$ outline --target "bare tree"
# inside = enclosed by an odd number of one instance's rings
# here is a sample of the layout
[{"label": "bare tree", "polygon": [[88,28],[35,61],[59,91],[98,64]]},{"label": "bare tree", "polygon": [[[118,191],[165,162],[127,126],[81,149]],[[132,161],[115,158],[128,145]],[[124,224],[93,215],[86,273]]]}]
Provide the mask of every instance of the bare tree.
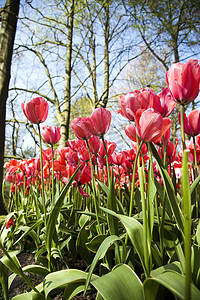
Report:
[{"label": "bare tree", "polygon": [[[137,30],[144,44],[152,54],[164,67],[167,71],[169,67],[172,63],[188,60],[191,57],[198,56],[200,53],[199,45],[200,37],[200,19],[199,15],[200,7],[200,2],[197,0],[174,0],[152,1],[141,0],[137,1],[131,0],[123,1],[126,12],[132,16],[133,25]],[[177,117],[178,113],[177,108],[173,111],[172,118],[172,136],[174,141],[178,127],[178,119]]]},{"label": "bare tree", "polygon": [[16,29],[20,0],[7,0],[5,6],[0,10],[1,14],[0,42],[0,129],[1,127],[0,134],[0,214],[7,214],[3,204],[2,195],[3,168],[4,160],[4,153],[5,131],[5,123],[6,107],[6,103],[8,95],[8,91],[10,79],[10,72],[12,57],[14,41]]},{"label": "bare tree", "polygon": [[[34,1],[28,4],[29,8],[32,12],[29,16],[24,6],[24,14],[21,18],[21,27],[27,39],[21,43],[16,44],[16,57],[20,62],[17,71],[18,76],[11,89],[14,92],[25,91],[30,98],[34,94],[45,98],[50,104],[51,109],[56,115],[59,124],[61,128],[61,139],[60,146],[65,146],[67,140],[69,136],[69,128],[71,113],[74,101],[78,98],[84,98],[89,101],[93,109],[99,106],[106,107],[109,97],[109,90],[127,63],[137,57],[136,50],[133,51],[134,43],[130,44],[130,38],[128,39],[126,35],[121,34],[130,29],[130,24],[123,10],[123,5],[121,11],[117,3],[113,3],[105,0],[100,1],[88,0],[77,1],[73,0],[63,1],[53,0],[50,6],[46,5],[43,10],[37,7],[38,1],[33,7]],[[23,68],[24,73],[30,68],[35,71],[40,66],[40,77],[34,78],[32,82],[34,71],[27,78],[28,84],[24,86],[24,81],[19,82],[19,70]],[[24,59],[27,55],[30,60],[30,56],[35,65],[25,66]],[[20,55],[23,59],[23,67],[21,63]],[[49,9],[53,2],[53,8]],[[23,80],[25,76],[23,72]]]}]

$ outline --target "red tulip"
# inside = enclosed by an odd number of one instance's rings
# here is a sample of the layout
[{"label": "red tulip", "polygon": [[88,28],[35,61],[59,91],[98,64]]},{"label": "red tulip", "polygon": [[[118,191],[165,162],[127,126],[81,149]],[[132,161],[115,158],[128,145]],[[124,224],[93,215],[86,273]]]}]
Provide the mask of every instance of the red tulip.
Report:
[{"label": "red tulip", "polygon": [[170,126],[172,121],[168,118],[162,118],[162,116],[158,113],[154,112],[150,109],[146,109],[148,110],[138,110],[135,116],[136,130],[139,137],[145,142],[153,142],[157,140],[163,136]]},{"label": "red tulip", "polygon": [[78,151],[79,148],[83,146],[86,146],[86,144],[85,140],[80,140],[80,139],[76,137],[75,139],[68,142],[67,141],[67,146],[69,146],[69,148],[75,151]]},{"label": "red tulip", "polygon": [[[108,156],[111,156],[114,152],[117,146],[115,142],[108,142],[106,139],[105,141],[106,148],[107,150]],[[104,157],[106,156],[105,149],[102,141],[101,141],[98,153],[99,157],[103,158]]]},{"label": "red tulip", "polygon": [[97,154],[99,150],[100,144],[100,140],[98,136],[92,136],[88,141],[90,150],[93,154]]},{"label": "red tulip", "polygon": [[12,217],[7,221],[6,219],[5,222],[7,222],[6,225],[6,229],[11,228],[9,227],[14,226],[14,221]]},{"label": "red tulip", "polygon": [[78,152],[76,152],[73,150],[69,148],[71,150],[67,152],[65,156],[68,163],[69,164],[75,167],[77,167],[78,163],[79,163]]},{"label": "red tulip", "polygon": [[[186,149],[189,149],[190,151],[189,155],[188,160],[190,163],[194,163],[195,161],[194,148],[194,144],[192,140],[187,140],[185,141]],[[198,165],[200,162],[200,149],[197,143],[196,147],[197,161]],[[180,151],[178,153],[178,157],[182,159],[183,157],[183,147],[181,143]]]},{"label": "red tulip", "polygon": [[26,102],[21,104],[22,109],[26,117],[31,123],[38,124],[43,122],[47,119],[49,106],[48,105],[47,101],[44,98],[40,97],[36,97],[31,100],[27,100]]},{"label": "red tulip", "polygon": [[104,135],[108,130],[110,126],[111,120],[111,112],[106,109],[101,107],[96,109],[95,109],[91,115],[91,119],[92,123],[96,130],[96,133],[93,135],[99,136]]},{"label": "red tulip", "polygon": [[[144,154],[147,154],[148,152],[148,150],[146,144],[143,144],[141,148],[141,152]],[[133,141],[131,143],[131,147],[133,148],[136,153],[137,153],[137,147],[138,149],[137,144],[137,143]]]},{"label": "red tulip", "polygon": [[186,64],[182,63],[176,63],[172,65],[169,69],[166,74],[166,81],[170,91],[176,102],[186,105],[193,101],[198,95],[199,91],[200,79],[200,65],[198,64],[198,60],[196,60],[190,59]]},{"label": "red tulip", "polygon": [[[188,119],[185,113],[184,114],[184,130],[187,135],[191,136],[195,136],[199,134],[200,134],[200,111],[198,110],[193,110],[189,115]],[[180,117],[180,113],[179,116],[179,123],[181,123]]]},{"label": "red tulip", "polygon": [[120,96],[119,102],[118,103],[121,109],[116,112],[119,113],[123,116],[132,121],[134,121],[134,117],[138,109],[147,109],[151,107],[152,106],[154,97],[158,97],[153,92],[153,90],[148,89],[150,88],[146,88],[142,90],[142,92],[135,90],[134,92],[130,92],[124,95],[125,96]]},{"label": "red tulip", "polygon": [[76,117],[78,118],[74,118],[71,123],[71,127],[74,133],[77,138],[82,139],[84,140],[89,138],[93,135],[97,135],[95,134],[97,133],[91,121],[91,118],[89,117],[80,118],[82,117]]},{"label": "red tulip", "polygon": [[117,153],[114,152],[112,155],[113,163],[119,166],[120,165],[122,165],[125,160],[126,156],[125,152],[123,151],[121,151]]},{"label": "red tulip", "polygon": [[159,113],[164,117],[168,117],[172,112],[176,105],[176,103],[173,98],[168,88],[164,88],[163,86],[163,91],[157,95],[159,97],[154,97],[153,102],[153,107],[155,111]]},{"label": "red tulip", "polygon": [[57,144],[61,137],[60,130],[60,128],[55,126],[50,126],[47,125],[43,126],[41,130],[41,134],[45,142],[51,145]]},{"label": "red tulip", "polygon": [[135,127],[131,125],[126,125],[124,129],[125,129],[125,132],[128,137],[133,141],[134,141],[135,143],[137,134],[136,131],[136,127]]}]

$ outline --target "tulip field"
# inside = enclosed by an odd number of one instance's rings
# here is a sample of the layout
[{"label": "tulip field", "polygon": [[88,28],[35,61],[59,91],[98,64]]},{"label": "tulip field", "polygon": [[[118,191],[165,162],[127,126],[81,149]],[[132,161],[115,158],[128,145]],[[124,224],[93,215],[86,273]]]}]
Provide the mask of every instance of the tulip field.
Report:
[{"label": "tulip field", "polygon": [[[199,173],[200,151],[200,110],[194,110],[189,113],[185,112],[188,105],[198,97],[200,85],[200,66],[197,60],[190,59],[186,64],[174,63],[166,73],[166,86],[157,96],[152,89],[145,88],[141,91],[133,91],[119,97],[119,113],[128,121],[123,133],[130,139],[130,149],[118,152],[116,142],[105,140],[105,134],[110,130],[111,112],[105,108],[96,108],[89,117],[77,117],[71,121],[71,127],[75,135],[75,139],[68,141],[66,147],[59,148],[59,141],[61,136],[59,127],[44,125],[48,115],[48,103],[42,97],[34,98],[22,104],[22,110],[28,120],[36,126],[40,137],[40,152],[38,157],[20,160],[12,159],[4,164],[5,178],[3,183],[5,207],[8,213],[1,224],[0,247],[2,253],[0,279],[4,300],[10,299],[9,291],[17,276],[21,277],[28,287],[25,291],[11,298],[15,300],[74,299],[83,298],[89,292],[98,300],[164,300],[171,299],[200,300],[200,178]],[[177,105],[179,109],[179,122],[181,130],[180,137],[176,137],[175,142],[171,139],[171,122],[170,115]],[[32,253],[35,262],[22,267],[18,257],[24,253]],[[39,275],[40,281],[36,285],[30,274]],[[50,146],[42,150],[43,141]],[[78,267],[77,261],[81,262],[81,268]]]}]

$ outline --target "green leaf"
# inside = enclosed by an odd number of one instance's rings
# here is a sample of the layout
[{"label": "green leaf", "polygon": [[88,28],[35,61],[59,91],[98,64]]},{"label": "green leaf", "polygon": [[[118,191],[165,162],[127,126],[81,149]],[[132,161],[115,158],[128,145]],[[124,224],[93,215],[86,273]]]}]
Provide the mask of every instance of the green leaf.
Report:
[{"label": "green leaf", "polygon": [[169,202],[178,226],[182,233],[183,233],[183,215],[181,210],[179,206],[177,201],[173,184],[171,179],[169,176],[168,172],[163,165],[162,161],[155,147],[151,142],[150,144],[151,150],[155,159],[161,176],[163,180],[164,186]]},{"label": "green leaf", "polygon": [[151,236],[152,236],[154,221],[154,203],[157,190],[154,181],[154,176],[151,164],[149,170],[148,175],[148,179],[149,177],[148,184],[148,207],[147,209],[149,222],[150,228],[150,232]]},{"label": "green leaf", "polygon": [[4,296],[4,299],[7,300],[8,298],[8,269],[0,260],[0,281],[2,288]]},{"label": "green leaf", "polygon": [[108,236],[105,234],[100,234],[102,235],[98,235],[93,238],[90,242],[86,243],[86,247],[92,252],[96,253],[100,245],[105,239]]},{"label": "green leaf", "polygon": [[156,277],[156,276],[161,274],[168,270],[168,271],[171,270],[181,274],[182,272],[182,270],[180,262],[176,261],[170,264],[165,265],[153,270],[151,273],[151,276]]},{"label": "green leaf", "polygon": [[144,300],[142,283],[136,274],[129,266],[125,265],[120,265],[116,267],[112,271],[105,275],[91,282],[91,283],[98,291],[101,295],[104,300],[123,300]]},{"label": "green leaf", "polygon": [[12,298],[12,300],[45,300],[47,299],[43,296],[45,295],[34,293],[35,294],[31,293],[24,293],[19,295],[18,295]]},{"label": "green leaf", "polygon": [[[162,296],[161,294],[159,298],[158,292],[159,286],[160,284],[170,291],[176,296],[180,299],[185,299],[185,277],[182,275],[178,273],[171,271],[165,271],[164,273],[160,274],[155,277],[146,279],[144,282],[144,289],[145,299],[148,300],[158,300],[156,299],[163,300]],[[191,284],[191,300],[199,300],[200,298],[200,291],[196,288],[194,284]]]},{"label": "green leaf", "polygon": [[[115,193],[114,189],[113,176],[113,169],[111,175],[111,176],[109,184],[109,191],[107,201],[107,208],[115,212],[117,212],[117,207]],[[119,228],[118,219],[118,218],[113,216],[109,214],[107,216],[109,230],[111,235],[118,235]]]},{"label": "green leaf", "polygon": [[88,275],[86,280],[85,289],[85,293],[87,289],[90,282],[93,271],[95,267],[99,260],[103,258],[104,257],[106,253],[109,248],[115,241],[120,240],[120,238],[116,236],[112,235],[113,236],[108,236],[102,243],[99,248],[94,258],[90,267]]},{"label": "green leaf", "polygon": [[40,243],[40,241],[38,236],[34,230],[36,227],[43,223],[43,221],[41,220],[35,224],[31,227],[27,226],[22,226],[18,227],[18,229],[16,233],[19,233],[20,231],[24,231],[24,232],[20,237],[15,243],[14,245],[18,243],[25,237],[28,235],[32,238],[36,245],[37,247]]},{"label": "green leaf", "polygon": [[[88,222],[86,221],[89,221],[91,219],[90,216],[87,215],[83,213],[80,218],[79,220],[79,224],[81,228]],[[86,207],[85,211],[86,213],[89,212],[88,208]]]},{"label": "green leaf", "polygon": [[30,227],[26,226],[22,226],[18,227],[18,231],[23,230],[21,231],[25,231],[24,232],[20,237],[14,244],[14,245],[16,244],[25,237],[30,234],[30,235],[34,241],[35,241],[37,245],[38,244],[40,243],[39,239],[37,235],[33,230],[39,226],[43,223],[43,220],[39,220]]},{"label": "green leaf", "polygon": [[90,265],[94,256],[94,254],[89,251],[86,246],[87,241],[88,243],[88,238],[90,234],[90,230],[86,230],[86,228],[84,227],[82,227],[78,235],[76,242],[76,248],[79,255],[83,258],[87,265]]},{"label": "green leaf", "polygon": [[198,176],[193,182],[190,187],[191,193],[192,194],[197,186],[198,186],[200,180],[200,176]]},{"label": "green leaf", "polygon": [[[33,273],[41,276],[44,277],[50,273],[50,271],[46,268],[42,266],[38,265],[28,265],[24,267],[23,266],[22,270],[29,273]],[[13,281],[16,276],[16,274],[14,273],[9,276],[9,287],[10,287]]]},{"label": "green leaf", "polygon": [[119,218],[119,219],[125,228],[133,245],[135,248],[141,261],[143,267],[145,270],[144,251],[144,229],[141,223],[136,220],[135,218],[117,214],[114,212],[105,208],[102,208],[102,210]]},{"label": "green leaf", "polygon": [[24,293],[16,296],[11,299],[14,300],[53,300],[49,297],[45,298],[46,297],[42,294],[41,293],[43,290],[43,285],[42,283],[38,285],[36,286],[38,287],[36,287],[39,292],[37,293],[32,290],[32,291],[28,293]]},{"label": "green leaf", "polygon": [[24,267],[23,270],[24,271],[29,273],[33,273],[39,275],[43,277],[47,276],[50,272],[48,269],[42,266],[38,265],[28,265]]},{"label": "green leaf", "polygon": [[54,207],[51,212],[48,219],[46,231],[46,245],[48,253],[52,252],[51,251],[51,246],[52,242],[56,227],[57,220],[64,201],[64,199],[72,183],[80,168],[80,166],[74,173],[69,180],[66,186],[65,186],[56,202]]},{"label": "green leaf", "polygon": [[85,279],[82,284],[81,284],[80,280],[79,282],[74,282],[67,285],[64,292],[63,299],[64,300],[72,299],[75,296],[79,293],[84,291],[85,283]]},{"label": "green leaf", "polygon": [[[56,271],[58,272],[53,272],[46,276],[44,280],[44,291],[46,296],[52,291],[59,288],[65,288],[68,284],[75,283],[80,283],[81,286],[87,277],[87,273],[79,270],[73,269],[65,269],[67,270]],[[93,276],[93,279],[97,278],[97,276]]]},{"label": "green leaf", "polygon": [[6,256],[5,255],[1,258],[1,262],[9,269],[13,272],[20,276],[21,276],[22,272],[21,266],[18,259],[17,258],[16,253],[14,252],[8,252],[9,255],[11,259],[10,259]]}]

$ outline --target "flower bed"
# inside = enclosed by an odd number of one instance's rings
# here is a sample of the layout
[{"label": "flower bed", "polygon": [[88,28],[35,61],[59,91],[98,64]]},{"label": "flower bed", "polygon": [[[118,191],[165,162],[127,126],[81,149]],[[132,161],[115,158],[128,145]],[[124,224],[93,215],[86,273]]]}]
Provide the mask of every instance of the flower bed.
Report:
[{"label": "flower bed", "polygon": [[[67,143],[66,147],[55,150],[54,145],[60,140],[60,128],[52,126],[44,126],[40,130],[40,124],[46,120],[48,113],[48,104],[42,97],[35,98],[24,103],[22,108],[26,116],[32,123],[37,124],[40,137],[40,157],[25,160],[11,160],[5,164],[6,172],[5,183],[10,182],[11,186],[9,200],[6,204],[8,214],[2,226],[0,247],[5,255],[1,259],[2,272],[0,277],[5,299],[8,299],[8,290],[16,275],[21,276],[30,288],[29,292],[13,297],[13,299],[51,299],[60,293],[64,299],[71,299],[81,292],[96,290],[96,299],[122,300],[137,299],[199,299],[200,253],[199,197],[200,189],[199,182],[200,124],[199,111],[194,109],[187,118],[183,108],[198,97],[200,80],[200,67],[197,60],[190,60],[185,64],[178,63],[171,66],[167,73],[167,88],[157,95],[149,88],[128,93],[120,97],[119,104],[120,108],[118,112],[134,123],[125,127],[125,134],[130,138],[131,150],[116,152],[116,143],[105,140],[104,135],[109,129],[111,121],[111,114],[106,108],[98,108],[87,118],[75,118],[70,124],[77,138]],[[177,151],[178,138],[175,145],[170,139],[171,114],[177,103],[180,107],[181,145]],[[34,254],[34,264],[21,267],[17,256],[25,250]],[[29,273],[41,275],[41,283],[37,286],[30,279]],[[75,263],[78,259],[84,262],[85,269],[71,268],[70,261]],[[42,149],[41,137],[51,146],[47,149]],[[185,132],[193,139],[185,140]],[[8,270],[14,272],[10,276]]]}]

